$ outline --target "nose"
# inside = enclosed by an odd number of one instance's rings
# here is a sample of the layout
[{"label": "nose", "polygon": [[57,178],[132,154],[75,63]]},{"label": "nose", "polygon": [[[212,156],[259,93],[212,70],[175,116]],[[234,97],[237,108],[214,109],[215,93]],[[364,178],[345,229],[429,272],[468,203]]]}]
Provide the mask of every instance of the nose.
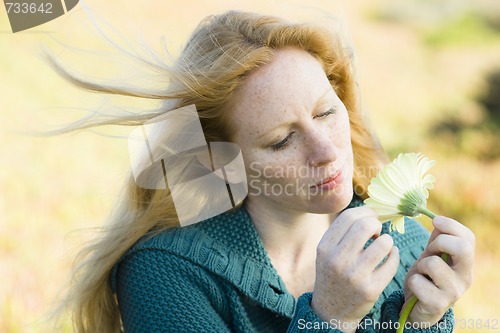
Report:
[{"label": "nose", "polygon": [[306,161],[308,165],[317,167],[320,166],[325,166],[330,164],[336,160],[339,154],[339,150],[332,139],[331,128],[320,129],[316,127],[316,128],[310,130],[307,139],[306,149],[307,155]]}]

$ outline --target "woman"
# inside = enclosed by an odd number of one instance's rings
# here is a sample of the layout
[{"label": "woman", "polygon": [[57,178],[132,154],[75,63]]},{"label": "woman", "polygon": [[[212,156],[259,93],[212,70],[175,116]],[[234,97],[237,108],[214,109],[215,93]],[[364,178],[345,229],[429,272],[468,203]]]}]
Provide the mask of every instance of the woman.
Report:
[{"label": "woman", "polygon": [[[249,193],[243,204],[230,211],[187,227],[180,227],[171,193],[168,189],[147,189],[139,187],[131,175],[122,199],[103,237],[84,251],[76,271],[74,288],[68,302],[73,311],[77,332],[218,332],[288,332],[303,331],[326,332],[392,332],[405,301],[414,293],[420,301],[410,314],[408,332],[452,332],[453,316],[450,307],[470,287],[475,237],[471,231],[455,221],[444,217],[434,218],[435,230],[431,236],[415,221],[407,220],[405,235],[389,234],[387,225],[381,225],[373,211],[361,205],[370,179],[385,161],[385,156],[362,121],[351,60],[339,37],[317,27],[289,23],[277,18],[242,12],[228,12],[204,20],[195,31],[175,65],[159,67],[173,82],[163,94],[95,85],[71,76],[55,64],[57,69],[76,84],[92,90],[165,100],[163,112],[195,104],[207,142],[223,141],[236,143],[241,149],[249,184]],[[141,124],[159,115],[152,113],[112,121],[118,124]],[[437,256],[446,251],[452,258],[448,265]],[[204,202],[197,193],[192,196],[200,205]]]}]

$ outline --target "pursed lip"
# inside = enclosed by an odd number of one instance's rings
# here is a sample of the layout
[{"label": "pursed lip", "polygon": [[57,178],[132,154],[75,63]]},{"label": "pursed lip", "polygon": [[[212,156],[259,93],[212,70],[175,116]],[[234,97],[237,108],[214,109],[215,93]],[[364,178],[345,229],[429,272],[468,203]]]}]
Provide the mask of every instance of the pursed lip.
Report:
[{"label": "pursed lip", "polygon": [[333,175],[321,181],[316,184],[311,186],[311,188],[323,186],[323,185],[328,184],[332,182],[338,182],[341,178],[342,174],[342,170],[339,171]]}]

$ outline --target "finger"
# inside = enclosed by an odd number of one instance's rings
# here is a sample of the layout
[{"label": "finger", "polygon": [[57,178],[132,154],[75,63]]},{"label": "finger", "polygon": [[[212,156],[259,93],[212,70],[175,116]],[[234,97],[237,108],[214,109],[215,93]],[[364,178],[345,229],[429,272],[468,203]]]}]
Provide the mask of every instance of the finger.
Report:
[{"label": "finger", "polygon": [[463,294],[467,288],[457,274],[440,258],[436,256],[433,256],[421,261],[418,266],[419,273],[423,275],[427,275],[438,288],[447,296],[446,298],[452,303],[456,302]]},{"label": "finger", "polygon": [[375,239],[362,253],[359,259],[360,263],[360,266],[365,267],[368,273],[369,272],[373,271],[392,250],[394,242],[391,236],[387,234],[384,234]]},{"label": "finger", "polygon": [[328,246],[337,246],[344,237],[352,225],[354,223],[359,219],[367,217],[377,217],[377,213],[368,207],[362,206],[363,207],[358,207],[347,209],[340,214],[333,222],[327,231],[322,238],[321,243],[328,244]]},{"label": "finger", "polygon": [[438,256],[430,256],[423,259],[419,261],[417,266],[418,272],[423,275],[427,275],[437,287],[444,290],[449,283],[456,278],[456,276],[453,270]]},{"label": "finger", "polygon": [[457,236],[453,236],[448,234],[441,234],[436,237],[434,241],[429,244],[427,249],[429,253],[436,254],[445,253],[449,254],[452,258],[453,266],[459,266],[463,265],[467,267],[471,266],[473,261],[475,251],[474,247],[470,242],[463,238]]},{"label": "finger", "polygon": [[[361,254],[368,240],[373,237],[378,237],[382,229],[382,225],[377,217],[369,216],[356,220],[351,226],[340,242],[338,246],[339,250],[338,254],[340,255],[344,254],[357,255]],[[347,250],[350,253],[346,253]]]},{"label": "finger", "polygon": [[448,307],[452,304],[445,293],[438,288],[435,284],[420,274],[414,274],[409,278],[408,283],[408,287],[417,298],[420,303],[420,307],[426,310],[426,312],[433,313],[441,313],[446,311]]},{"label": "finger", "polygon": [[464,244],[465,241],[460,237],[454,236],[447,234],[439,234],[433,241],[429,243],[426,249],[428,256],[435,255],[441,255],[441,253],[446,253],[452,256],[455,256],[462,251],[461,248]]},{"label": "finger", "polygon": [[421,259],[435,254],[436,253],[431,253],[428,248],[428,247],[438,235],[442,234],[441,233],[438,229],[434,228],[428,240],[427,245],[420,255],[419,257],[419,261]]},{"label": "finger", "polygon": [[445,234],[440,234],[428,247],[428,252],[436,254],[444,253],[448,253],[452,259],[448,263],[453,271],[455,271],[468,288],[472,283],[473,277],[474,255],[474,246],[462,238]]},{"label": "finger", "polygon": [[393,246],[392,249],[387,258],[379,267],[377,267],[372,276],[372,281],[379,286],[382,286],[382,289],[386,287],[396,274],[400,262],[399,249],[395,246]]},{"label": "finger", "polygon": [[471,242],[475,242],[475,236],[473,232],[468,228],[464,225],[455,220],[447,217],[441,216],[436,216],[433,220],[433,226],[437,229],[442,233],[448,234],[465,238]]},{"label": "finger", "polygon": [[428,241],[427,245],[429,245],[437,236],[441,234],[441,232],[437,229],[435,228],[433,229]]}]

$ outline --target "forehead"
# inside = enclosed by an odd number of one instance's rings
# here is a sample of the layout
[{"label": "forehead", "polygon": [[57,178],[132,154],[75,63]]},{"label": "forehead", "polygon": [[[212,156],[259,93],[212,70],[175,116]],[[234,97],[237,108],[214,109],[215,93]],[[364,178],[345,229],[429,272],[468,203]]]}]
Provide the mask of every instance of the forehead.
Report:
[{"label": "forehead", "polygon": [[[233,122],[236,132],[241,128],[246,128],[254,132],[262,132],[269,125],[275,125],[281,122],[289,120],[298,112],[305,111],[311,112],[311,109],[325,93],[331,87],[321,64],[315,57],[303,50],[292,48],[277,50],[272,61],[258,69],[248,75],[234,99],[232,114]],[[260,120],[265,119],[264,124]]]}]

